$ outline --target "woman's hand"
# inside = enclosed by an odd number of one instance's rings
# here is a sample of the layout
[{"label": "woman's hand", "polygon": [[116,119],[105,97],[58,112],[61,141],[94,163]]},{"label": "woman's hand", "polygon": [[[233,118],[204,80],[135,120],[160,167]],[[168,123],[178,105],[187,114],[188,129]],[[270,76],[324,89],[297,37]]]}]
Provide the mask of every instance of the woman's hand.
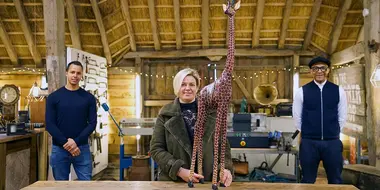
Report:
[{"label": "woman's hand", "polygon": [[[189,181],[190,171],[191,170],[186,169],[181,167],[178,172],[177,175],[177,176],[181,177],[184,181],[188,182]],[[203,179],[204,177],[204,176],[194,173],[193,177],[193,181],[194,183],[198,183],[200,179]]]},{"label": "woman's hand", "polygon": [[232,182],[232,175],[230,171],[226,169],[224,169],[224,174],[222,182],[226,187],[230,186]]}]

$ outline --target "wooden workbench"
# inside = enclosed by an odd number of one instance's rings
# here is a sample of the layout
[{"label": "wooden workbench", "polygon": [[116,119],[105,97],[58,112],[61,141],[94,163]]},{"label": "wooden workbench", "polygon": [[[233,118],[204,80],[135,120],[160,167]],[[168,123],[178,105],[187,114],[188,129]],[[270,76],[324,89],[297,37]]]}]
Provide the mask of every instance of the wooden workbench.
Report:
[{"label": "wooden workbench", "polygon": [[[5,134],[0,134],[0,190],[8,189],[11,190],[15,189],[19,189],[35,182],[39,179],[40,172],[44,172],[47,168],[47,159],[44,158],[47,157],[47,146],[45,147],[41,146],[42,143],[47,145],[47,140],[45,142],[45,137],[47,138],[47,133],[42,129],[36,129],[31,133],[24,135],[20,135],[8,136]],[[38,175],[36,171],[40,171]],[[40,168],[36,169],[38,165]]]},{"label": "wooden workbench", "polygon": [[[186,183],[164,182],[152,181],[58,181],[39,181],[23,189],[24,190],[62,190],[66,189],[87,190],[117,190],[121,189],[142,190],[170,190],[189,189]],[[283,189],[290,190],[294,189],[299,190],[356,190],[358,189],[353,186],[349,185],[338,185],[316,184],[299,184],[277,183],[264,183],[242,182],[234,182],[230,187],[226,188],[218,188],[221,190],[266,190],[276,190]],[[195,188],[193,190],[211,190],[211,183],[207,183],[205,184],[195,184]]]}]

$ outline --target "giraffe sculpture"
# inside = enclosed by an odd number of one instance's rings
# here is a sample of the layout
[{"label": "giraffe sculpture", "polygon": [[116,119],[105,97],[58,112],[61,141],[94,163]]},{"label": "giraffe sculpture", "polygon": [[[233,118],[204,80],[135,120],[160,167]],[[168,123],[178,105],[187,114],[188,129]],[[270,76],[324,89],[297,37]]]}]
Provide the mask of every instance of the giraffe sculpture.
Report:
[{"label": "giraffe sculpture", "polygon": [[[213,109],[217,109],[217,115],[214,136],[214,157],[213,168],[212,189],[214,190],[218,189],[217,175],[218,171],[219,145],[220,143],[220,166],[219,179],[223,179],[225,166],[225,157],[227,125],[227,119],[228,107],[232,93],[232,73],[234,65],[234,53],[235,49],[234,34],[234,18],[235,12],[240,8],[240,0],[236,3],[232,0],[232,4],[228,1],[227,5],[223,4],[223,9],[229,20],[229,37],[227,57],[225,67],[220,78],[219,78],[214,82],[204,87],[200,92],[198,102],[198,111],[197,120],[195,126],[194,137],[194,141],[188,187],[194,187],[193,180],[196,158],[198,158],[198,173],[202,175],[203,158],[202,147],[202,139],[204,132],[204,127],[206,120],[207,110]],[[220,182],[220,186],[224,188],[224,183]],[[202,179],[200,182],[205,183]]]}]

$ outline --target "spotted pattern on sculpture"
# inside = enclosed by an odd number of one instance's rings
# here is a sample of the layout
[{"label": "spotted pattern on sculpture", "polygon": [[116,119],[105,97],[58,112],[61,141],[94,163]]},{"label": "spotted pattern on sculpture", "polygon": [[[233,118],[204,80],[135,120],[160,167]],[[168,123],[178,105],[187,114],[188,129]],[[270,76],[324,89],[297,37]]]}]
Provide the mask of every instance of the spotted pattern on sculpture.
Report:
[{"label": "spotted pattern on sculpture", "polygon": [[[236,3],[232,0],[232,4],[228,1],[227,5],[223,4],[223,9],[229,20],[229,36],[227,57],[225,67],[220,78],[219,78],[214,82],[201,89],[198,100],[198,114],[194,134],[194,140],[188,187],[194,187],[193,180],[195,164],[198,157],[198,174],[202,175],[203,159],[202,144],[203,140],[205,121],[206,123],[207,110],[217,109],[217,114],[214,138],[214,159],[213,166],[212,189],[218,189],[218,183],[222,188],[225,185],[220,180],[223,179],[225,166],[226,132],[227,134],[227,119],[228,107],[232,94],[232,74],[234,66],[235,37],[234,34],[234,16],[240,5],[240,0]],[[217,177],[218,169],[218,164],[220,162],[219,182]],[[220,148],[220,160],[219,159],[219,144]],[[203,179],[199,182],[203,183]]]}]

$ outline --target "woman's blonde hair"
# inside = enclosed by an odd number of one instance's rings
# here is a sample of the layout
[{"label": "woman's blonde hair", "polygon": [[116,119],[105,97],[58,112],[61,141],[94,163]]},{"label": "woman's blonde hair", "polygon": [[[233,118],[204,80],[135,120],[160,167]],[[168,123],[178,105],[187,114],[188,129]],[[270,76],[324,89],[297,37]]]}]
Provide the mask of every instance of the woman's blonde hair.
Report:
[{"label": "woman's blonde hair", "polygon": [[183,81],[186,76],[193,76],[195,78],[196,82],[197,88],[199,88],[200,82],[200,77],[197,71],[193,69],[189,68],[186,68],[179,71],[174,78],[173,83],[174,94],[178,97],[181,86]]}]

